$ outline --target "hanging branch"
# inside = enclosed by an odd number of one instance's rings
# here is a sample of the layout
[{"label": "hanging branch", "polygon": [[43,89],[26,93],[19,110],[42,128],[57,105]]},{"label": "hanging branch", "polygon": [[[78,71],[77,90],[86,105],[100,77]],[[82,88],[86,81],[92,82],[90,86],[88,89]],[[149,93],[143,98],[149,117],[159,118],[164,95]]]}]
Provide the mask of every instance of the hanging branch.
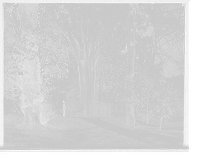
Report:
[{"label": "hanging branch", "polygon": [[69,19],[73,16],[72,13],[80,9],[84,9],[82,8],[78,8],[74,10],[69,14],[68,18],[65,19],[58,22],[59,23],[61,23],[67,20],[71,20]]}]

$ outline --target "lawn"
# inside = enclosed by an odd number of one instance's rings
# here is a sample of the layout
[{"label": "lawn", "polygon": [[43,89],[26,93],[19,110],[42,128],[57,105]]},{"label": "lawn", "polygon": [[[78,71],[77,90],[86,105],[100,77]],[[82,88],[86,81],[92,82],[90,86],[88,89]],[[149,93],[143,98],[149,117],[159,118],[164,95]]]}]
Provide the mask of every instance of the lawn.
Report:
[{"label": "lawn", "polygon": [[151,124],[156,125],[156,126],[152,127],[152,126],[147,128],[146,124],[137,123],[137,119],[136,122],[136,128],[131,127],[127,127],[125,124],[125,118],[123,117],[102,117],[104,118],[100,118],[103,120],[118,126],[126,128],[134,131],[136,130],[140,132],[149,133],[162,134],[160,135],[175,137],[183,139],[183,131],[176,130],[172,128],[172,129],[165,130],[166,127],[183,127],[183,122],[179,121],[164,122],[162,130],[160,131],[158,126],[157,126],[156,121],[150,121]]},{"label": "lawn", "polygon": [[44,129],[26,130],[22,130],[17,124],[22,123],[22,117],[9,115],[5,115],[4,118],[4,146],[11,148],[18,147],[27,148],[31,147],[32,148],[71,148],[75,147],[79,148],[84,147],[102,147],[100,148],[109,147],[122,147],[126,146],[131,147],[147,146],[147,144],[131,139],[103,129],[78,118],[66,117],[58,117],[49,121],[48,125]]}]

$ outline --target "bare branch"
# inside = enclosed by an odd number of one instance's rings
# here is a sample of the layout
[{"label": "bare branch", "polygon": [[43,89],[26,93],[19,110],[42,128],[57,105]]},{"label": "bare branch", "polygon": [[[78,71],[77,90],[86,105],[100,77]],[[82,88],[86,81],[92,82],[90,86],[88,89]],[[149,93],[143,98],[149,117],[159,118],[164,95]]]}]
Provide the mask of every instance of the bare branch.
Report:
[{"label": "bare branch", "polygon": [[73,16],[72,13],[80,9],[84,9],[82,8],[78,8],[74,10],[69,14],[68,18],[65,19],[58,22],[59,23],[61,23],[67,20],[71,20],[69,19]]},{"label": "bare branch", "polygon": [[[158,13],[158,15],[159,15],[164,18],[164,19],[169,21],[171,25],[176,25],[178,27],[184,32],[184,28],[185,29],[183,25],[180,25],[182,24],[173,19],[165,16]],[[165,23],[166,23],[166,22],[165,21]]]},{"label": "bare branch", "polygon": [[70,15],[69,17],[65,19],[58,22],[59,23],[61,23],[67,20],[71,20],[69,19],[74,15]]},{"label": "bare branch", "polygon": [[66,32],[67,33],[65,33],[67,38],[68,38],[69,41],[72,46],[73,52],[74,50],[74,55],[77,61],[78,61],[79,56],[79,52],[77,50],[76,44],[74,38],[74,36],[73,38],[69,32],[69,26],[67,22]]}]

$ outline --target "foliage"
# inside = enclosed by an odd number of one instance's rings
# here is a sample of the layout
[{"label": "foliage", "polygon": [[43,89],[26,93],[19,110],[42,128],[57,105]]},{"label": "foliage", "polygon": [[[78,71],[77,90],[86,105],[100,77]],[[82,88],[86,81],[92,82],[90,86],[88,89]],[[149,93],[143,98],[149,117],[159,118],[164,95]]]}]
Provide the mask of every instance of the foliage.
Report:
[{"label": "foliage", "polygon": [[156,86],[157,96],[158,103],[157,104],[157,112],[156,110],[157,115],[162,117],[166,119],[167,119],[171,118],[174,113],[178,108],[180,103],[180,93],[177,87],[175,87],[175,83],[174,82],[170,83],[160,83],[158,82]]},{"label": "foliage", "polygon": [[102,88],[102,85],[106,85],[110,87],[111,89],[110,97],[111,97],[116,100],[120,97],[119,96],[124,86],[125,76],[126,54],[122,51],[125,50],[126,44],[126,33],[127,35],[126,27],[126,23],[124,19],[125,15],[126,5],[121,6],[117,4],[108,4],[105,8],[106,12],[105,10],[106,23],[104,33],[105,31],[105,37],[103,42],[102,47],[101,55],[103,56],[101,60],[100,67],[99,72],[100,70],[100,75],[99,80]]},{"label": "foliage", "polygon": [[45,125],[49,122],[48,121],[58,116],[57,110],[56,110],[55,106],[51,100],[45,100],[42,104],[40,108],[40,120],[41,124]]},{"label": "foliage", "polygon": [[159,4],[143,4],[141,5],[141,9],[144,14],[146,18],[145,21],[148,25],[149,26],[153,26],[154,30],[155,39],[156,45],[156,54],[160,59],[165,60],[167,59],[174,62],[177,66],[181,68],[183,64],[182,59],[178,59],[174,57],[172,57],[166,52],[165,48],[166,44],[169,48],[173,47],[174,48],[175,47],[179,49],[180,43],[181,41],[181,45],[183,42],[185,25],[184,24],[184,14],[183,10],[184,10],[183,6],[180,4],[161,4],[157,3]]},{"label": "foliage", "polygon": [[96,111],[96,115],[100,117],[103,116],[103,117],[106,116],[110,116],[111,114],[111,108],[110,104],[100,101],[96,101],[95,104]]},{"label": "foliage", "polygon": [[17,64],[20,60],[20,58],[19,57],[14,55],[13,51],[13,47],[16,43],[18,39],[17,36],[17,32],[15,27],[15,23],[13,20],[12,14],[14,11],[13,7],[12,5],[8,6],[9,5],[4,5],[5,11],[4,9],[4,14],[5,18],[4,25],[5,29],[4,34],[4,75],[4,96],[11,99],[15,98],[20,92],[19,91],[17,79],[17,74],[19,71],[19,65]]},{"label": "foliage", "polygon": [[[52,84],[57,78],[60,79],[66,78],[68,71],[66,68],[67,66],[66,61],[69,61],[68,56],[69,52],[67,47],[66,42],[63,38],[63,33],[60,33],[60,29],[57,29],[57,27],[50,27],[47,32],[42,34],[39,32],[33,32],[33,28],[28,30],[27,24],[23,24],[20,32],[16,28],[14,20],[8,18],[6,21],[8,20],[11,22],[9,28],[12,28],[17,34],[17,31],[19,35],[12,33],[8,30],[5,34],[6,35],[5,44],[5,58],[4,81],[5,79],[4,96],[7,98],[20,100],[20,104],[21,110],[25,117],[28,122],[33,120],[33,116],[36,114],[42,124],[47,123],[50,117],[51,107],[47,106],[48,94],[51,90],[55,88]],[[27,14],[22,5],[18,8]],[[22,16],[21,18],[27,20],[24,23],[29,20]],[[26,25],[27,29],[24,28]],[[17,40],[15,42],[12,40]]]},{"label": "foliage", "polygon": [[[116,101],[131,102],[138,111],[142,113],[146,119],[162,117],[167,120],[175,114],[175,109],[184,104],[180,99],[179,88],[169,81],[183,74],[184,60],[184,7],[180,4],[171,5],[169,4],[130,4],[119,5],[115,4],[40,4],[32,7],[20,5],[13,5],[7,5],[5,12],[5,66],[4,71],[5,97],[13,99],[21,96],[21,93],[29,92],[31,104],[42,94],[45,100],[50,93],[60,90],[68,92],[67,86],[70,82],[79,81],[81,95],[91,95],[88,100],[92,100],[93,93],[99,94],[97,100],[113,102]],[[131,74],[128,72],[129,66],[132,68]],[[14,16],[19,15],[20,21]],[[34,65],[34,64],[39,66],[36,70]],[[109,13],[111,8],[114,13]],[[20,24],[23,19],[25,23]]]}]

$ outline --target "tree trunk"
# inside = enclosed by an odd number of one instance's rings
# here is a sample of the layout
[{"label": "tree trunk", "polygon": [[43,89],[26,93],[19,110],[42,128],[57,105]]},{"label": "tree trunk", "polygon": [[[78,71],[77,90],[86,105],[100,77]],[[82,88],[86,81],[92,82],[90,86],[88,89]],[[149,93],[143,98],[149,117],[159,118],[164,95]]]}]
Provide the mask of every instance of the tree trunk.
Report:
[{"label": "tree trunk", "polygon": [[95,114],[94,106],[95,92],[97,91],[95,91],[96,69],[94,65],[93,67],[94,63],[92,62],[93,61],[89,59],[87,60],[83,60],[81,61],[79,67],[78,65],[79,77],[79,85],[80,89],[81,103],[83,107],[84,116],[85,115],[91,115]]},{"label": "tree trunk", "polygon": [[147,128],[149,124],[149,110],[147,106],[147,111],[146,120]]},{"label": "tree trunk", "polygon": [[103,83],[101,83],[101,100],[104,101],[104,96],[103,87]]},{"label": "tree trunk", "polygon": [[[21,91],[22,91],[21,95],[23,98],[21,97],[22,109],[24,114],[24,118],[23,125],[30,127],[41,124],[40,123],[40,107],[43,100],[43,98],[40,93],[40,86],[42,82],[41,80],[40,73],[40,62],[38,52],[38,43],[36,34],[34,32],[37,26],[38,16],[38,10],[39,4],[35,3],[34,4],[28,3],[19,3],[19,9],[16,13],[19,17],[21,33],[21,38],[26,40],[25,41],[25,46],[28,50],[32,50],[30,54],[25,54],[22,58],[22,68],[27,71],[27,68],[24,66],[31,67],[28,71],[29,77],[25,76],[25,72],[23,70],[22,81],[22,87]],[[28,82],[26,81],[32,81],[30,82],[26,83]]]},{"label": "tree trunk", "polygon": [[79,63],[79,67],[78,65],[79,71],[79,81],[80,93],[80,97],[81,105],[83,108],[83,114],[86,114],[87,113],[86,106],[87,101],[86,100],[86,88],[87,90],[86,85],[86,74],[85,76],[86,72],[85,72],[86,70],[85,61],[83,60],[82,59]]},{"label": "tree trunk", "polygon": [[63,117],[66,117],[66,105],[64,100],[63,103]]},{"label": "tree trunk", "polygon": [[86,90],[85,88],[86,92],[87,107],[87,111],[90,116],[94,116],[95,114],[95,108],[94,104],[95,98],[95,75],[96,69],[94,65],[95,65],[93,61],[94,60],[88,59],[88,63],[86,71]]},{"label": "tree trunk", "polygon": [[151,61],[153,67],[155,61],[157,49],[157,39],[156,41],[157,35],[157,19],[156,21],[157,15],[156,11],[157,9],[157,4],[154,4],[153,9],[153,21],[152,19],[153,31],[152,40],[153,46],[151,60]]},{"label": "tree trunk", "polygon": [[131,101],[131,85],[132,79],[134,75],[135,57],[135,39],[136,21],[136,16],[137,4],[131,4],[133,3],[129,4],[129,12],[127,24],[128,34],[128,39],[127,52],[127,56],[126,73],[125,85],[126,99],[126,125],[129,126],[130,126],[130,119],[134,118],[133,117],[131,114],[131,108],[132,110]]},{"label": "tree trunk", "polygon": [[161,132],[162,128],[163,118],[161,115],[160,122],[159,129]]},{"label": "tree trunk", "polygon": [[135,130],[136,124],[136,120],[135,113],[135,109],[133,105],[131,109],[132,110],[133,118],[133,126]]},{"label": "tree trunk", "polygon": [[94,106],[95,94],[96,72],[97,64],[99,61],[100,46],[102,41],[102,37],[98,38],[95,37],[95,30],[96,26],[95,25],[96,20],[95,14],[95,10],[93,10],[92,4],[84,4],[83,16],[81,11],[80,13],[80,21],[79,26],[78,26],[74,17],[72,18],[73,24],[74,24],[76,28],[75,29],[76,35],[72,36],[69,31],[69,25],[67,21],[66,25],[67,35],[70,42],[74,51],[74,55],[78,64],[79,79],[80,93],[80,98],[82,114],[85,115],[89,116],[94,115]]},{"label": "tree trunk", "polygon": [[99,69],[99,63],[98,61],[95,71],[95,80],[94,78],[95,83],[94,96],[94,115],[97,115],[98,109],[97,107],[98,103],[97,105],[98,102],[99,96],[99,90],[100,86],[99,75],[100,74]]}]

